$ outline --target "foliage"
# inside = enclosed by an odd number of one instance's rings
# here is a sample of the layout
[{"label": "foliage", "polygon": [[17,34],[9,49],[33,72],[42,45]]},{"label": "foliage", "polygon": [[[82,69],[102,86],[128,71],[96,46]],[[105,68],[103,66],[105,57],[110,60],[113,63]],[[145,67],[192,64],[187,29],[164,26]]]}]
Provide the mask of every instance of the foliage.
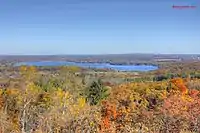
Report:
[{"label": "foliage", "polygon": [[108,87],[107,89],[104,85],[103,87],[103,84],[101,80],[96,81],[92,82],[92,84],[87,88],[86,89],[84,94],[86,97],[88,103],[89,101],[90,105],[97,105],[99,102],[107,97],[108,97],[109,93],[108,95]]},{"label": "foliage", "polygon": [[128,82],[117,84],[112,84],[108,81],[102,82],[101,80],[93,81],[88,87],[86,83],[82,84],[83,78],[76,74],[80,72],[79,68],[69,67],[62,67],[61,71],[56,76],[51,74],[44,76],[40,76],[40,71],[33,67],[28,67],[22,66],[20,69],[20,79],[15,81],[19,84],[19,88],[9,87],[0,90],[0,132],[5,133],[9,133],[13,132],[18,133],[45,133],[52,132],[63,133],[70,132],[77,133],[81,132],[102,133],[136,133],[140,132],[147,133],[165,133],[169,132],[178,133],[185,132],[200,133],[200,93],[199,88],[200,80],[187,77],[185,79],[181,78],[181,75],[175,75],[178,77],[171,77],[164,80],[157,81],[142,77],[140,81]]}]

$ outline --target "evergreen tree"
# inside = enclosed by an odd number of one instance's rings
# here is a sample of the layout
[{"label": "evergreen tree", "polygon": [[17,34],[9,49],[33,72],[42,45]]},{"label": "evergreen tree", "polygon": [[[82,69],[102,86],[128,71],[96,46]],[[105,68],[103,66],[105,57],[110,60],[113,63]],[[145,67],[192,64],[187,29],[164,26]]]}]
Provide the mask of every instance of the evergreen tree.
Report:
[{"label": "evergreen tree", "polygon": [[101,80],[100,79],[97,81],[93,81],[91,85],[87,88],[86,87],[86,91],[85,93],[87,102],[91,103],[90,104],[90,105],[94,105],[98,104],[101,100],[105,99],[109,94],[108,93],[108,88],[104,87],[104,86]]}]

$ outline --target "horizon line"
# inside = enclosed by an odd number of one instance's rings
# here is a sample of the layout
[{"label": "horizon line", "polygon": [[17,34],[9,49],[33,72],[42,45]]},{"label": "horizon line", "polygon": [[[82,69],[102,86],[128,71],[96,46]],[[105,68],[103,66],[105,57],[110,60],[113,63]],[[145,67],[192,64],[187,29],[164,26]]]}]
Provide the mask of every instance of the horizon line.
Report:
[{"label": "horizon line", "polygon": [[151,55],[200,55],[200,53],[108,53],[104,54],[0,54],[0,56],[94,56],[109,55],[132,55],[136,54]]}]

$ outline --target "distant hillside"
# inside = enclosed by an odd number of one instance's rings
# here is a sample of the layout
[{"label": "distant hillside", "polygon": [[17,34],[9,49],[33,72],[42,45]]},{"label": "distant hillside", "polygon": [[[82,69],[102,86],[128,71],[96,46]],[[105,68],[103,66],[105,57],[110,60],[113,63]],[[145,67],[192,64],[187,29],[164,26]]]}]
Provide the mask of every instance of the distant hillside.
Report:
[{"label": "distant hillside", "polygon": [[48,61],[46,60],[53,61],[68,61],[87,62],[100,62],[119,63],[128,63],[147,62],[166,61],[200,61],[200,55],[184,54],[143,54],[109,54],[105,55],[1,55],[0,58],[1,61],[13,61],[17,62],[26,61]]}]

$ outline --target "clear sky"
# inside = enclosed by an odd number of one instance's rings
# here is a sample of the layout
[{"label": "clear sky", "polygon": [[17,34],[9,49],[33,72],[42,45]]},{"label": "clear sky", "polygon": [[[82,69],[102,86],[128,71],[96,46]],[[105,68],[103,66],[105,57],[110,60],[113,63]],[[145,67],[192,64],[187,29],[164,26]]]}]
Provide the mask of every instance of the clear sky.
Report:
[{"label": "clear sky", "polygon": [[[138,53],[193,53],[200,54],[200,0],[0,0],[0,54],[93,54]],[[172,9],[173,5],[181,6],[184,5],[192,5],[197,7],[193,9]]]}]

